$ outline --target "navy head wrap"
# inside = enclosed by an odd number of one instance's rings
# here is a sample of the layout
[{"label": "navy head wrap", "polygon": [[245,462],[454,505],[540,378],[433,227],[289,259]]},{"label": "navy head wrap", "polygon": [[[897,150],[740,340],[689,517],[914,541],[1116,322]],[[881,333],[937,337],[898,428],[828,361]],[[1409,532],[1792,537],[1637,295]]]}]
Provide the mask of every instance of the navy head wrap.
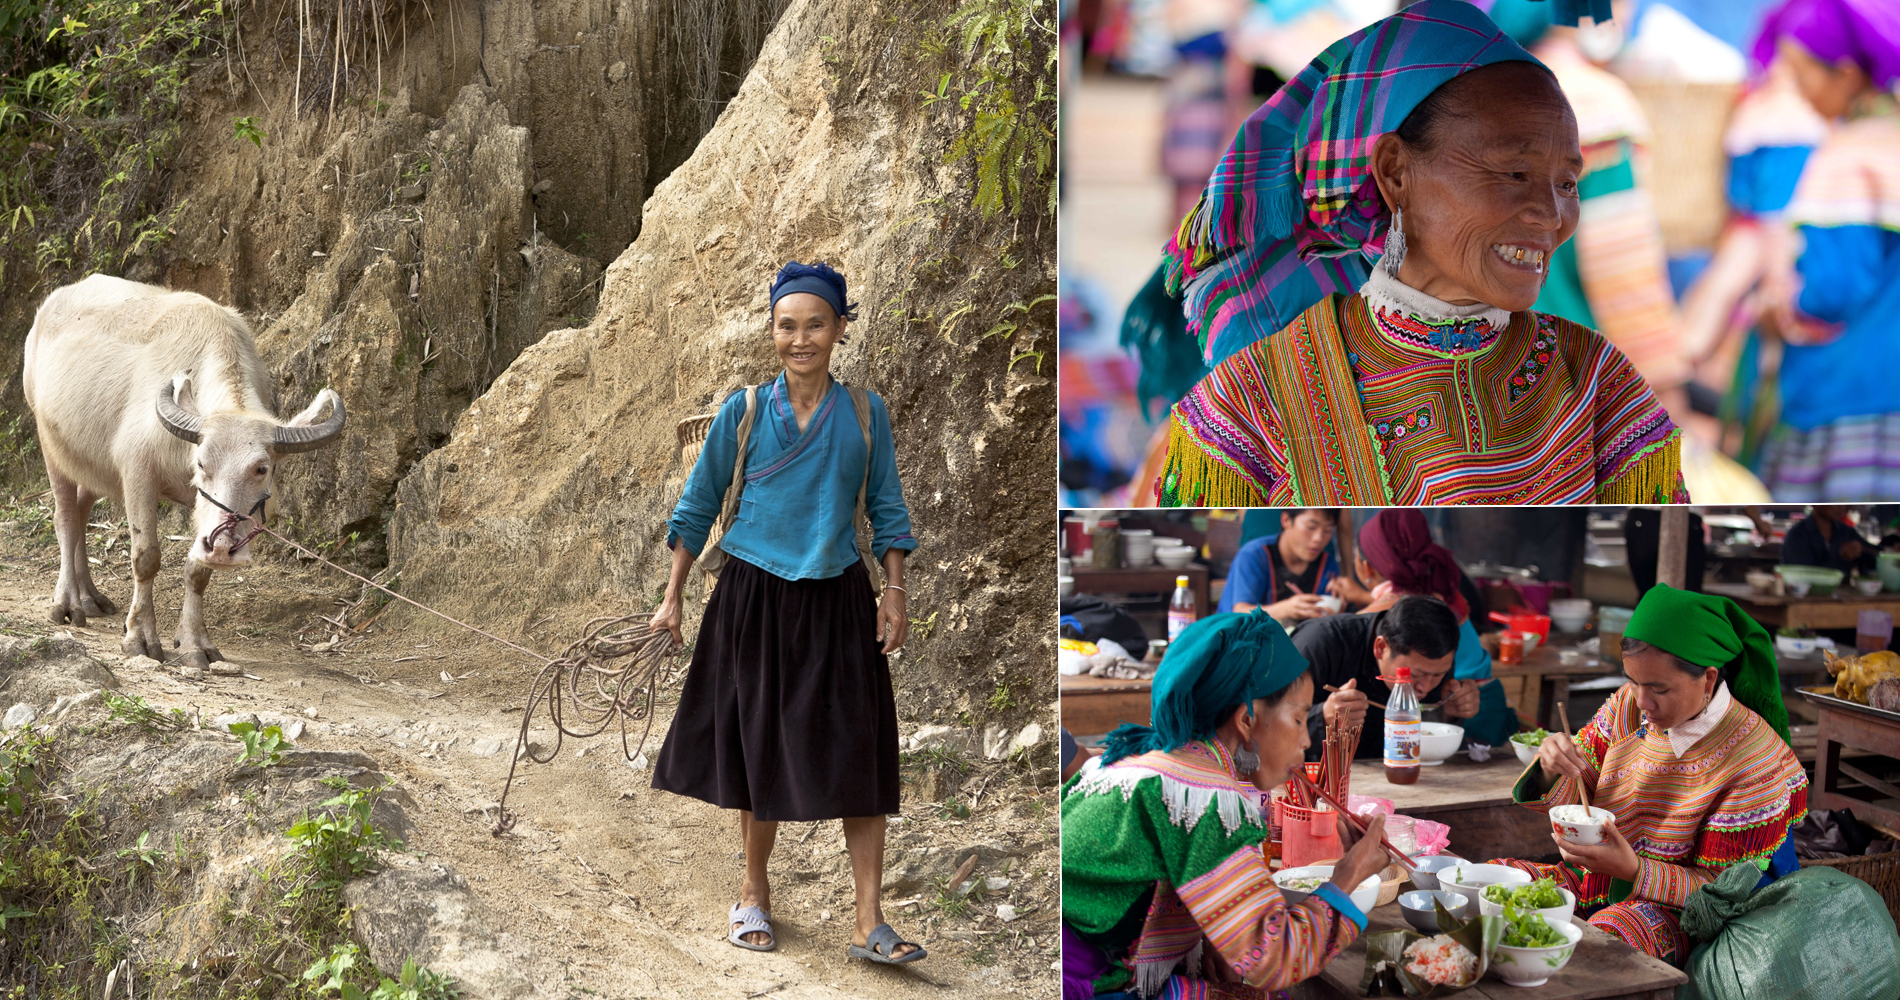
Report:
[{"label": "navy head wrap", "polygon": [[1261,608],[1249,613],[1217,613],[1190,625],[1170,644],[1153,680],[1151,717],[1152,727],[1124,724],[1106,736],[1101,764],[1106,766],[1122,758],[1156,750],[1167,751],[1212,735],[1220,722],[1221,713],[1284,690],[1308,670],[1308,662],[1293,645],[1282,627]]},{"label": "navy head wrap", "polygon": [[840,273],[825,263],[805,264],[791,260],[778,271],[770,293],[770,305],[774,310],[778,301],[786,295],[801,292],[817,295],[829,303],[839,317],[846,320],[856,320],[856,303],[848,303],[846,281]]}]

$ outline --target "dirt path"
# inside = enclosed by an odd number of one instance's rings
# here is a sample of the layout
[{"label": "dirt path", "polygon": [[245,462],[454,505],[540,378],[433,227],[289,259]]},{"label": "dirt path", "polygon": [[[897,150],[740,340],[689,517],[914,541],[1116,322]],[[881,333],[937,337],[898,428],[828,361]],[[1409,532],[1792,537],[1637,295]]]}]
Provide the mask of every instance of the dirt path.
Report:
[{"label": "dirt path", "polygon": [[[555,763],[521,767],[508,803],[521,819],[510,835],[490,836],[491,807],[501,792],[533,664],[392,613],[340,654],[300,649],[327,634],[317,615],[356,595],[354,584],[318,568],[271,564],[217,577],[207,598],[208,627],[225,656],[251,676],[186,679],[168,669],[135,669],[120,662],[120,616],[69,630],[118,673],[122,689],[159,706],[306,715],[300,748],[365,751],[413,797],[414,849],[456,867],[523,951],[523,967],[542,996],[570,998],[943,997],[1056,996],[1057,820],[1050,771],[969,755],[967,774],[949,777],[971,815],[960,819],[910,786],[890,829],[885,882],[887,916],[900,933],[927,944],[929,959],[898,970],[844,958],[851,927],[850,879],[839,823],[784,824],[772,866],[779,949],[764,955],[727,945],[724,918],[742,872],[734,813],[650,789],[650,772],[623,761],[617,737],[565,742]],[[34,504],[0,509],[0,631],[38,636],[60,630],[45,619],[58,553]],[[94,530],[94,553],[116,534],[95,572],[102,591],[118,603],[129,599],[121,530]],[[161,635],[176,625],[183,543],[170,543],[157,587]],[[940,886],[973,853],[980,859],[973,877],[1009,880],[971,900],[945,902]],[[671,707],[656,722],[645,753],[656,755]],[[1011,904],[1022,916],[1000,921],[997,905]],[[551,745],[545,723],[531,738]]]}]

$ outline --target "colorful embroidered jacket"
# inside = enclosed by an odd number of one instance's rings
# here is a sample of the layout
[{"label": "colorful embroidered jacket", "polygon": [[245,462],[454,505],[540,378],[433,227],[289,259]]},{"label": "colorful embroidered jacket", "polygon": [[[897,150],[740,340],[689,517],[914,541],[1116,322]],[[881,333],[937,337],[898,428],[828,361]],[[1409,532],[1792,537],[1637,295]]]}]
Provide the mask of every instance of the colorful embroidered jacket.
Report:
[{"label": "colorful embroidered jacket", "polygon": [[1149,752],[1103,767],[1093,758],[1063,792],[1063,923],[1110,957],[1110,970],[1095,981],[1096,993],[1135,989],[1144,996],[1156,997],[1182,963],[1191,977],[1204,958],[1203,976],[1274,991],[1311,977],[1359,936],[1366,918],[1337,887],[1327,886],[1291,906],[1272,881],[1260,844],[1267,838],[1258,789],[1237,777],[1230,757],[1213,741],[1199,741],[1169,752]]},{"label": "colorful embroidered jacket", "polygon": [[1502,332],[1477,318],[1434,326],[1401,314],[1383,313],[1375,320],[1364,297],[1331,295],[1290,325],[1222,361],[1171,412],[1169,455],[1154,488],[1160,506],[1255,506],[1638,503],[1688,502],[1680,474],[1680,432],[1630,363],[1600,335],[1568,321],[1535,312],[1515,313]]},{"label": "colorful embroidered jacket", "polygon": [[[1611,811],[1640,861],[1635,883],[1613,880],[1606,900],[1579,900],[1580,904],[1621,901],[1633,897],[1681,908],[1691,893],[1739,862],[1766,863],[1788,837],[1788,828],[1806,814],[1808,778],[1794,752],[1759,715],[1737,700],[1707,734],[1678,759],[1667,737],[1644,722],[1631,685],[1621,687],[1574,738],[1588,764],[1584,780],[1592,805]],[[1515,800],[1539,811],[1578,800],[1573,779],[1560,776],[1542,797],[1533,794],[1543,777],[1540,766],[1533,764],[1514,792]]]}]

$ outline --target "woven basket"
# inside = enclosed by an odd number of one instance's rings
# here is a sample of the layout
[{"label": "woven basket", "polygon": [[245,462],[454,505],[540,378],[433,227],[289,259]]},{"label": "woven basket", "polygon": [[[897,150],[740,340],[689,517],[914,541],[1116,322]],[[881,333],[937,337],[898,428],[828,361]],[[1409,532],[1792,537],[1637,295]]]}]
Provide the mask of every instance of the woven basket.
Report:
[{"label": "woven basket", "polygon": [[1395,901],[1401,889],[1409,881],[1409,874],[1404,867],[1395,862],[1380,872],[1381,884],[1374,906],[1383,906]]},{"label": "woven basket", "polygon": [[1896,922],[1900,924],[1900,850],[1877,855],[1848,857],[1833,859],[1805,859],[1800,861],[1801,868],[1827,866],[1866,882],[1880,895]]},{"label": "woven basket", "polygon": [[676,425],[676,433],[682,464],[688,471],[693,467],[708,435],[710,427],[715,419],[716,414],[703,414],[681,419]]},{"label": "woven basket", "polygon": [[1647,149],[1649,164],[1647,179],[1668,253],[1673,254],[1712,247],[1727,217],[1727,158],[1721,143],[1739,87],[1735,84],[1632,81],[1630,85],[1653,130]]}]

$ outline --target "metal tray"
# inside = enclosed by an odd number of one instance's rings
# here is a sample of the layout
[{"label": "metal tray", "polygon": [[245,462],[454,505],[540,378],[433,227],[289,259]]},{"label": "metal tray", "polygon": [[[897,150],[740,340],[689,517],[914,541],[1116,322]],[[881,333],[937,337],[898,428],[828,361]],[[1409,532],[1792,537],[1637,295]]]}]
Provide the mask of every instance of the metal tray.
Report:
[{"label": "metal tray", "polygon": [[1832,690],[1831,685],[1824,689],[1797,688],[1796,690],[1811,701],[1817,704],[1896,722],[1900,722],[1900,712],[1885,710],[1844,699],[1823,692]]}]

